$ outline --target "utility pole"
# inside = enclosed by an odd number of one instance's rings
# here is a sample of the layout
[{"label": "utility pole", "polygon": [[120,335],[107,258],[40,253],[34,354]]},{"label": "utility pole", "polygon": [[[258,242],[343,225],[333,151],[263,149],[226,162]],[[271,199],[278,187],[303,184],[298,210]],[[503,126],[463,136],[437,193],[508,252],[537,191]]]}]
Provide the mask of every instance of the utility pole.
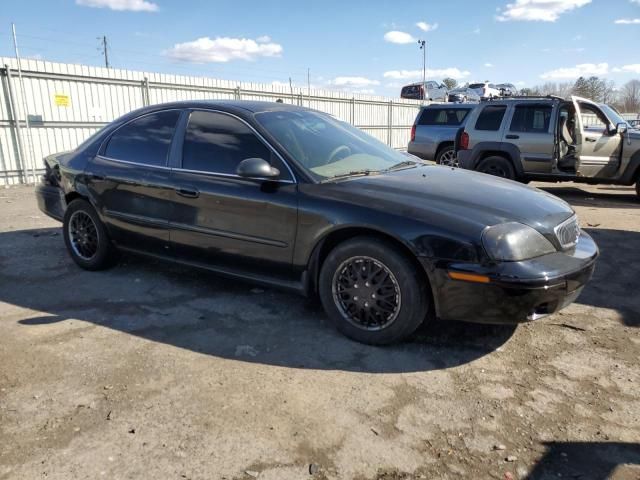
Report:
[{"label": "utility pole", "polygon": [[[423,80],[422,78],[423,88],[424,93],[428,98],[428,93],[426,90],[426,41],[424,40],[418,40],[418,44],[423,53]],[[423,96],[423,100],[425,100],[424,95]]]},{"label": "utility pole", "polygon": [[108,70],[110,67],[108,57],[108,46],[107,39],[106,35],[101,37],[97,37],[99,41],[100,39],[101,45],[101,52],[104,56],[105,66]]},{"label": "utility pole", "polygon": [[[12,22],[12,32],[15,55],[17,62],[20,86],[22,101],[22,107],[25,119],[25,123],[30,145],[32,180],[35,185],[37,182],[35,161],[35,154],[33,144],[33,140],[28,112],[28,107],[25,87],[24,80],[22,75],[21,60],[19,53],[17,39],[15,24]],[[19,123],[19,118],[16,118],[16,123]],[[25,171],[26,173],[26,163],[24,166]]]}]

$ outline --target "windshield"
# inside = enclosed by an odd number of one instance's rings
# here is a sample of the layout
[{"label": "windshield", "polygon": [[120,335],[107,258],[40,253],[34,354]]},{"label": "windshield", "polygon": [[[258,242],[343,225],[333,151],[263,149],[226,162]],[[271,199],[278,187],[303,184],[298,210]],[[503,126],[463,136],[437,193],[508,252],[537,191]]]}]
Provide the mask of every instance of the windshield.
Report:
[{"label": "windshield", "polygon": [[608,105],[604,104],[601,104],[600,107],[605,113],[610,120],[611,120],[614,125],[621,123],[627,124],[627,121],[622,117],[612,108]]},{"label": "windshield", "polygon": [[395,167],[413,166],[419,163],[409,159],[406,155],[392,149],[356,128],[322,113],[309,111],[276,111],[256,114],[256,119],[300,165],[306,169],[317,180],[321,180],[358,173],[365,174],[377,172]]}]

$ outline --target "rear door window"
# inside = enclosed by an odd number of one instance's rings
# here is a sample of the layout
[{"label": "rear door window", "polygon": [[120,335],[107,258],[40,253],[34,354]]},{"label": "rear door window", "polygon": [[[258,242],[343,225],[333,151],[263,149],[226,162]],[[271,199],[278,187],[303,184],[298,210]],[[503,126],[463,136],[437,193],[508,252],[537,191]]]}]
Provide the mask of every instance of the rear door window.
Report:
[{"label": "rear door window", "polygon": [[432,109],[424,109],[418,123],[420,125],[426,125],[455,126],[459,126],[464,120],[471,109],[461,109],[434,108]]},{"label": "rear door window", "polygon": [[153,166],[166,166],[167,159],[176,124],[180,114],[180,110],[170,110],[142,116],[122,126],[111,136],[105,149],[104,155],[109,158]]},{"label": "rear door window", "polygon": [[484,108],[478,117],[475,126],[475,130],[495,131],[499,130],[506,111],[506,105],[489,105]]},{"label": "rear door window", "polygon": [[551,105],[520,105],[515,107],[513,116],[510,127],[510,131],[520,132],[543,133],[548,133],[552,111]]}]

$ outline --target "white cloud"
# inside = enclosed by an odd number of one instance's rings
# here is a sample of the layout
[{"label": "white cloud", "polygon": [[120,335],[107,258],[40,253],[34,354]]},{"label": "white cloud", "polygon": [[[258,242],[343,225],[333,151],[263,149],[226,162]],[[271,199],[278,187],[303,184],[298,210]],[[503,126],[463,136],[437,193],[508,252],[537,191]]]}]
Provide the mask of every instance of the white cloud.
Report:
[{"label": "white cloud", "polygon": [[620,24],[627,25],[636,24],[640,24],[640,18],[635,18],[633,19],[621,19],[615,20],[614,24]]},{"label": "white cloud", "polygon": [[488,68],[494,67],[493,66],[493,64],[488,62],[483,65]]},{"label": "white cloud", "polygon": [[630,73],[640,74],[640,64],[628,64],[630,65],[625,65],[621,67],[612,69],[615,72],[632,72]]},{"label": "white cloud", "polygon": [[636,3],[634,4],[640,5],[640,0],[630,0],[631,3]]},{"label": "white cloud", "polygon": [[413,43],[417,41],[413,36],[408,33],[399,31],[388,31],[384,36],[385,41],[392,43],[400,44],[404,44]]},{"label": "white cloud", "polygon": [[271,42],[271,37],[267,35],[264,35],[257,38],[256,39],[257,42],[260,43],[267,43]]},{"label": "white cloud", "polygon": [[227,62],[231,60],[253,60],[259,57],[275,57],[280,56],[283,50],[282,46],[276,43],[262,41],[266,37],[261,37],[256,41],[252,39],[240,38],[218,37],[214,39],[207,37],[203,37],[193,41],[181,43],[175,45],[170,49],[163,53],[172,59],[176,60],[194,63]]},{"label": "white cloud", "polygon": [[539,21],[554,22],[564,13],[591,3],[591,0],[515,0],[515,2],[507,4],[503,9],[501,9],[496,17],[498,21]]},{"label": "white cloud", "polygon": [[106,8],[117,11],[137,11],[154,12],[158,10],[158,4],[145,0],[76,0],[77,5],[96,8]]},{"label": "white cloud", "polygon": [[421,22],[417,22],[416,25],[419,29],[425,32],[427,32],[435,30],[438,28],[438,23],[429,24],[429,23],[422,21]]},{"label": "white cloud", "polygon": [[602,63],[596,64],[588,63],[586,64],[580,64],[573,67],[560,68],[546,72],[540,75],[540,78],[545,79],[574,79],[583,76],[598,76],[607,75],[609,72],[609,67],[607,63]]},{"label": "white cloud", "polygon": [[336,87],[353,88],[357,88],[361,89],[365,87],[375,86],[380,84],[380,81],[374,80],[359,76],[339,76],[329,81],[328,84]]},{"label": "white cloud", "polygon": [[[438,69],[427,69],[426,74],[427,78],[443,78],[450,77],[458,80],[466,77],[470,75],[470,72],[465,70],[463,71],[455,67],[448,67],[450,68]],[[422,70],[394,70],[385,72],[382,77],[394,80],[416,80],[421,79],[423,74]]]}]

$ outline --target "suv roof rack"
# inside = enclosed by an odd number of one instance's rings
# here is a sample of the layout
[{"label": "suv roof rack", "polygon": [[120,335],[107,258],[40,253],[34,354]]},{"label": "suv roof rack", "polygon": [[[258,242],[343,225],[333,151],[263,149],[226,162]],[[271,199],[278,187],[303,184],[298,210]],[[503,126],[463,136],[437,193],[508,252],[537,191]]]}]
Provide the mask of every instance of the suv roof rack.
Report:
[{"label": "suv roof rack", "polygon": [[487,98],[482,96],[481,101],[496,101],[512,99],[550,99],[562,101],[565,101],[565,99],[561,97],[553,95],[505,95],[507,96],[493,97]]}]

